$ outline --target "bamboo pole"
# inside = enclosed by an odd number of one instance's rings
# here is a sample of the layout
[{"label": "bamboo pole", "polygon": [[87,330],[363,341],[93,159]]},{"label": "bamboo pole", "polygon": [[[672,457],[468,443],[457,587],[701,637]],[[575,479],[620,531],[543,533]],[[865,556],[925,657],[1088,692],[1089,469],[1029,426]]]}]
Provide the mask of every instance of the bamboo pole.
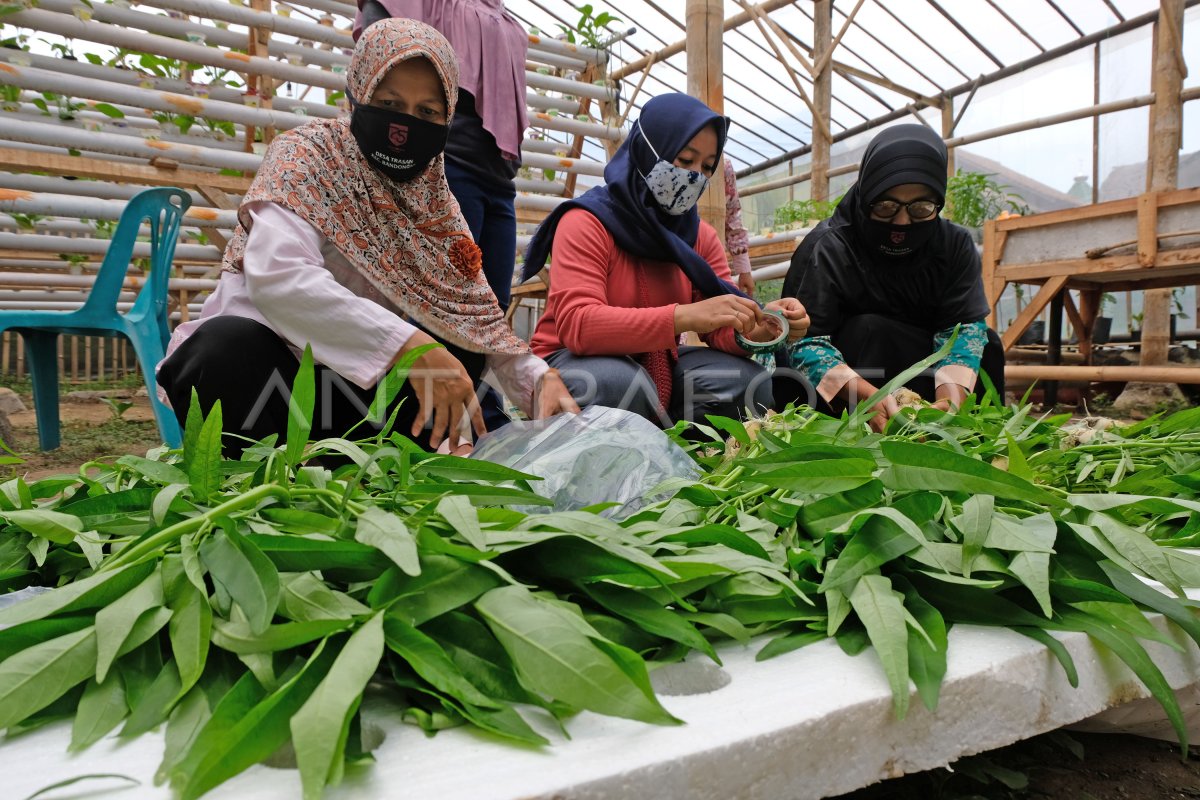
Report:
[{"label": "bamboo pole", "polygon": [[1053,380],[1099,382],[1127,382],[1182,383],[1195,384],[1200,383],[1200,370],[1193,367],[1159,366],[1114,366],[1022,365],[1010,364],[1005,367],[1005,378],[1011,380]]},{"label": "bamboo pole", "polygon": [[[944,140],[949,139],[953,136],[954,127],[957,121],[954,112],[954,103],[952,97],[946,96],[943,100],[941,111],[942,136]],[[956,149],[947,146],[947,177],[953,177],[956,170]]]},{"label": "bamboo pole", "polygon": [[832,0],[816,0],[813,11],[814,35],[813,112],[822,123],[813,126],[810,196],[811,200],[824,201],[828,198],[831,136],[828,124],[832,97],[832,76],[830,71],[833,49],[851,23],[854,15],[862,4],[860,0],[846,21],[836,40],[831,40],[832,24]]},{"label": "bamboo pole", "polygon": [[[1160,0],[1158,22],[1155,26],[1152,77],[1155,100],[1150,115],[1147,192],[1169,191],[1176,188],[1182,130],[1181,87],[1186,68],[1182,61],[1182,28],[1184,9],[1183,0]],[[1145,366],[1165,364],[1168,360],[1171,289],[1154,289],[1144,292],[1143,321],[1140,363]]]}]

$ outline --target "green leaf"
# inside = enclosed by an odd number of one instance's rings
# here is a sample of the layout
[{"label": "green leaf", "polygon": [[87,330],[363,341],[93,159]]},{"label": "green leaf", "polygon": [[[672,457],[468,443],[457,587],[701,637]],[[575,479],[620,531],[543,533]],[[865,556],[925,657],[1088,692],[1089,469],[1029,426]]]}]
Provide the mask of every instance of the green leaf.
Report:
[{"label": "green leaf", "polygon": [[49,705],[75,686],[92,676],[95,672],[96,646],[95,627],[89,627],[33,646],[22,651],[0,663],[0,729],[9,728]]},{"label": "green leaf", "polygon": [[[127,782],[135,786],[141,785],[139,780],[126,775],[114,773],[89,773],[68,778],[43,787],[23,800],[34,800],[44,794],[51,792],[86,781],[115,779]],[[113,789],[111,787],[104,787],[105,792]],[[13,10],[21,10],[21,6],[16,6]],[[0,17],[5,12],[0,9]]]},{"label": "green leaf", "polygon": [[1002,550],[1053,553],[1057,534],[1057,526],[1050,514],[1039,514],[1019,519],[1003,513],[997,513],[992,520],[985,543],[986,547]]},{"label": "green leaf", "polygon": [[973,496],[964,501],[961,514],[955,521],[963,537],[963,551],[962,555],[963,573],[964,577],[970,577],[970,567],[975,558],[982,550],[991,529],[995,498],[990,495],[982,494]]},{"label": "green leaf", "polygon": [[892,588],[891,582],[887,577],[879,575],[864,575],[859,579],[849,597],[850,603],[866,630],[871,643],[879,657],[893,694],[893,709],[897,719],[903,719],[910,703],[908,637],[902,596]]},{"label": "green leaf", "polygon": [[203,689],[197,686],[184,695],[173,711],[168,721],[164,738],[165,742],[163,759],[156,772],[154,780],[156,784],[161,784],[169,778],[170,770],[183,756],[190,745],[211,716],[207,698]]},{"label": "green leaf", "polygon": [[678,642],[692,649],[701,651],[720,665],[720,660],[710,643],[679,613],[663,607],[636,591],[608,583],[594,583],[580,587],[588,596],[605,609],[634,623],[644,631]]},{"label": "green leaf", "polygon": [[277,570],[268,558],[251,542],[231,529],[224,529],[207,536],[200,548],[200,559],[215,582],[221,586],[245,613],[251,630],[259,634],[266,630],[276,611],[279,595],[279,580]]},{"label": "green leaf", "polygon": [[[107,103],[100,102],[92,105],[95,110],[100,112],[113,119],[122,119],[126,116],[119,108]],[[94,55],[89,53],[88,56]]]},{"label": "green leaf", "polygon": [[315,402],[315,389],[314,360],[311,344],[306,344],[297,373],[293,381],[288,403],[288,419],[285,458],[288,465],[293,467],[300,462],[311,431]]},{"label": "green leaf", "polygon": [[1017,477],[1032,482],[1034,479],[1034,475],[1020,446],[1010,433],[1006,431],[1005,436],[1007,443],[1008,472]]},{"label": "green leaf", "polygon": [[947,668],[948,634],[947,626],[940,612],[920,596],[912,586],[903,580],[900,584],[904,595],[904,605],[920,628],[921,632],[908,629],[908,645],[909,671],[924,705],[929,711],[936,711],[940,689]]},{"label": "green leaf", "polygon": [[134,472],[158,483],[165,484],[189,484],[188,474],[174,465],[133,455],[124,455],[115,462],[120,465],[129,467]]},{"label": "green leaf", "polygon": [[73,515],[45,509],[2,511],[0,515],[11,524],[56,544],[70,544],[83,529],[83,525],[80,519]]},{"label": "green leaf", "polygon": [[122,738],[132,738],[147,732],[156,727],[166,720],[178,699],[182,696],[183,690],[178,670],[174,661],[170,661],[155,675],[154,679],[133,707],[129,717],[120,734]]},{"label": "green leaf", "polygon": [[500,464],[450,455],[437,455],[424,459],[411,470],[414,478],[430,475],[446,480],[457,481],[472,481],[479,480],[493,482],[520,481],[542,481],[542,477],[522,472]]},{"label": "green leaf", "polygon": [[1028,588],[1037,602],[1043,614],[1049,619],[1052,615],[1052,609],[1050,595],[1049,563],[1050,555],[1046,553],[1025,551],[1017,553],[1010,562],[1008,568],[1010,572]]},{"label": "green leaf", "polygon": [[1192,611],[1177,600],[1147,585],[1109,560],[1100,560],[1098,564],[1115,589],[1135,602],[1162,614],[1181,628],[1195,641],[1200,645],[1200,622]]},{"label": "green leaf", "polygon": [[346,580],[359,581],[371,581],[379,577],[389,566],[389,560],[376,548],[353,541],[291,535],[249,534],[244,538],[266,555],[280,572],[298,572],[321,571],[327,575],[333,570]]},{"label": "green leaf", "polygon": [[429,351],[444,346],[439,343],[434,342],[414,348],[403,355],[392,368],[383,380],[379,381],[376,386],[376,394],[368,411],[367,419],[381,421],[385,419],[387,410],[402,389],[412,366],[419,358]]},{"label": "green leaf", "polygon": [[806,631],[798,633],[784,634],[774,638],[756,654],[755,661],[763,661],[804,647],[827,638],[824,632],[817,631]]},{"label": "green leaf", "polygon": [[255,631],[248,624],[238,621],[214,620],[212,632],[212,643],[216,646],[239,655],[285,651],[313,641],[319,640],[351,626],[354,621],[349,618],[334,618],[271,625],[262,631]]},{"label": "green leaf", "polygon": [[451,495],[441,499],[437,506],[437,513],[469,544],[478,550],[485,551],[489,549],[486,537],[481,529],[477,509],[469,502],[467,498],[460,495]]},{"label": "green leaf", "polygon": [[329,671],[304,704],[291,719],[290,726],[305,800],[319,800],[326,784],[341,773],[350,721],[361,701],[363,691],[379,665],[384,649],[384,631],[382,614],[375,614],[355,631],[338,654]]},{"label": "green leaf", "polygon": [[388,613],[416,626],[471,602],[486,592],[502,584],[500,578],[489,570],[451,557],[432,554],[421,557],[422,569],[419,576],[406,576],[393,567],[373,588],[368,600],[373,608],[388,607]]},{"label": "green leaf", "polygon": [[[221,441],[223,421],[219,399],[214,404],[208,416],[201,425],[194,441],[190,455],[185,453],[188,477],[193,496],[201,502],[207,502],[220,487],[221,475],[220,469],[222,448]],[[192,429],[191,414],[189,410],[188,429]]]},{"label": "green leaf", "polygon": [[919,542],[907,533],[891,518],[884,516],[871,516],[853,536],[840,554],[835,565],[828,570],[821,584],[822,591],[840,587],[858,579],[885,564],[921,546]]},{"label": "green leaf", "polygon": [[124,685],[120,675],[115,673],[102,683],[98,683],[94,678],[89,681],[85,689],[73,722],[69,751],[75,751],[84,749],[102,738],[114,729],[130,713],[126,704]]},{"label": "green leaf", "polygon": [[581,633],[582,620],[571,619],[572,613],[538,598],[523,587],[509,586],[491,590],[477,601],[475,606],[513,661],[520,681],[527,689],[573,706],[605,714],[661,724],[679,723],[658,702],[650,689],[643,662],[633,653],[640,666],[640,672],[611,645],[603,650],[600,642]]},{"label": "green leaf", "polygon": [[94,615],[81,614],[27,622],[0,629],[0,662],[27,648],[62,635],[80,630],[94,624]]},{"label": "green leaf", "polygon": [[189,401],[189,407],[185,422],[185,426],[183,434],[182,455],[182,469],[189,474],[189,478],[193,475],[192,464],[197,454],[204,419],[197,393],[193,386]]},{"label": "green leaf", "polygon": [[333,619],[349,619],[355,616],[365,616],[370,613],[370,608],[344,593],[330,589],[322,580],[312,573],[281,576],[282,586],[279,613],[289,619],[300,622]]},{"label": "green leaf", "polygon": [[96,679],[100,682],[104,682],[111,666],[138,620],[144,613],[160,608],[163,603],[162,579],[156,570],[139,585],[116,601],[101,609],[96,615],[96,650],[97,658],[95,668]]},{"label": "green leaf", "polygon": [[416,673],[436,689],[462,702],[485,708],[499,708],[498,704],[472,684],[435,640],[394,616],[388,616],[384,622],[384,632],[387,646],[405,660]]},{"label": "green leaf", "polygon": [[0,610],[0,625],[12,625],[45,618],[55,614],[72,612],[95,608],[109,604],[143,581],[156,568],[153,563],[147,562],[123,567],[107,572],[98,573],[22,602]]},{"label": "green leaf", "polygon": [[241,717],[232,721],[218,708],[213,717],[197,737],[185,758],[172,770],[171,781],[184,800],[194,800],[234,775],[269,756],[289,738],[289,722],[305,703],[328,673],[336,656],[336,647],[328,646],[323,642],[293,677],[250,709],[241,711]]},{"label": "green leaf", "polygon": [[1184,595],[1179,579],[1175,574],[1162,547],[1140,532],[1104,513],[1091,513],[1087,520],[1103,538],[1124,558],[1147,576],[1158,581],[1180,596]]},{"label": "green leaf", "polygon": [[804,495],[822,495],[849,491],[870,483],[876,466],[874,461],[851,459],[830,459],[803,463],[747,474],[745,481],[789,490]]},{"label": "green leaf", "polygon": [[1129,634],[1079,611],[1068,609],[1060,612],[1063,629],[1082,631],[1111,650],[1133,671],[1163,708],[1185,753],[1188,745],[1188,731],[1177,697],[1158,668],[1142,646]]},{"label": "green leaf", "polygon": [[488,505],[511,506],[515,505],[542,506],[553,506],[553,501],[531,492],[513,488],[448,482],[429,482],[408,486],[408,494],[415,498],[419,498],[442,495],[450,495],[466,497],[475,505]]},{"label": "green leaf", "polygon": [[1009,628],[1014,631],[1033,639],[1045,645],[1057,659],[1063,668],[1069,683],[1072,687],[1077,688],[1079,684],[1078,674],[1072,657],[1065,646],[1049,632],[1041,628],[1015,625]]},{"label": "green leaf", "polygon": [[169,625],[169,639],[178,670],[183,693],[188,691],[200,677],[206,664],[213,622],[212,610],[207,596],[187,580],[181,580],[168,590],[167,603],[173,612]]},{"label": "green leaf", "polygon": [[[415,576],[420,574],[421,566],[418,557],[416,540],[400,517],[395,514],[376,507],[369,507],[359,516],[355,530],[354,538],[361,543],[374,547],[381,551],[407,575]],[[445,498],[439,505],[439,512],[442,507],[451,498]],[[468,504],[469,511],[474,515],[475,509]]]},{"label": "green leaf", "polygon": [[960,492],[970,494],[989,494],[999,498],[1025,501],[1040,507],[1062,508],[1063,503],[1057,496],[1025,480],[976,459],[942,447],[887,439],[880,442],[881,452],[892,464],[881,472],[880,477],[887,487],[898,491],[925,490]]}]

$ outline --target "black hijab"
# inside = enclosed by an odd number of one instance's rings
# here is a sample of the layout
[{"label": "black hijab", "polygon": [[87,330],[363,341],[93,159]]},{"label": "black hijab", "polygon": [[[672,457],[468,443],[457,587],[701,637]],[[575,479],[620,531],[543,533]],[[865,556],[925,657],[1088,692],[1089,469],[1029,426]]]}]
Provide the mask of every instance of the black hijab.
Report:
[{"label": "black hijab", "polygon": [[698,100],[684,94],[673,93],[656,96],[645,104],[639,119],[604,170],[605,184],[591,189],[576,199],[563,202],[540,224],[529,245],[522,273],[523,281],[537,273],[550,255],[555,230],[562,215],[572,208],[584,208],[598,218],[613,237],[618,247],[635,257],[678,264],[695,288],[707,297],[730,293],[744,296],[738,289],[717,277],[712,268],[694,249],[699,234],[700,218],[696,207],[679,216],[667,215],[660,209],[642,177],[650,172],[657,160],[654,150],[664,159],[673,159],[705,126],[714,126],[718,140],[718,167],[729,121]]},{"label": "black hijab", "polygon": [[[900,255],[886,255],[877,243],[881,223],[870,219],[870,203],[896,186],[915,183],[928,186],[942,204],[947,184],[947,153],[941,138],[925,125],[905,124],[887,128],[873,139],[864,152],[857,181],[841,199],[832,217],[819,225],[804,238],[794,254],[781,294],[799,299],[806,307],[812,320],[809,336],[834,334],[846,318],[866,313],[879,314],[937,331],[958,323],[982,320],[989,312],[982,284],[979,254],[967,230],[939,216],[921,225],[929,226],[922,244]],[[914,226],[889,226],[898,231]]]}]

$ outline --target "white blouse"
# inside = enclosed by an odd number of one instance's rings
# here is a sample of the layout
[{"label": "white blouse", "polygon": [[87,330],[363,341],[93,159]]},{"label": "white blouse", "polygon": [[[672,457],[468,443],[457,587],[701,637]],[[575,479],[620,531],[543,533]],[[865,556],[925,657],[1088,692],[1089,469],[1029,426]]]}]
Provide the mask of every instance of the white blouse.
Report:
[{"label": "white blouse", "polygon": [[[314,359],[364,389],[372,388],[384,375],[397,352],[418,328],[401,317],[402,312],[376,289],[322,233],[285,207],[264,200],[245,206],[253,221],[247,241],[242,273],[223,272],[216,289],[206,300],[198,318],[176,327],[167,350],[168,356],[209,318],[232,315],[252,319],[272,329],[299,356],[306,343],[312,346]],[[549,367],[541,358],[531,354],[486,354],[483,379],[506,394],[526,415],[533,416],[533,392],[537,381]]]}]

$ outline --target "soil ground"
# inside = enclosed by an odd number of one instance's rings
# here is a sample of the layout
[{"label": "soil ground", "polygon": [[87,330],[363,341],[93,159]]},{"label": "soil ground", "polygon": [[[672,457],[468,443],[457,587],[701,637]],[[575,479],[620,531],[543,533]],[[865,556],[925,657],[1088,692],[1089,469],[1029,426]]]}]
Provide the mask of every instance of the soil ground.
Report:
[{"label": "soil ground", "polygon": [[[1115,734],[1068,733],[1059,731],[956,762],[950,770],[942,769],[901,777],[842,796],[838,800],[1014,800],[1018,798],[1066,800],[1177,800],[1200,797],[1200,748],[1195,748],[1188,761],[1181,760],[1178,746],[1158,740]],[[122,412],[98,399],[77,402],[64,399],[60,406],[63,446],[50,452],[39,451],[34,411],[9,415],[14,435],[10,449],[25,460],[22,464],[0,468],[0,475],[25,475],[29,480],[54,474],[74,473],[88,460],[112,460],[126,453],[143,454],[160,443],[148,401],[129,390],[120,392],[121,401],[133,404]],[[27,407],[33,408],[30,396],[21,393]]]}]

